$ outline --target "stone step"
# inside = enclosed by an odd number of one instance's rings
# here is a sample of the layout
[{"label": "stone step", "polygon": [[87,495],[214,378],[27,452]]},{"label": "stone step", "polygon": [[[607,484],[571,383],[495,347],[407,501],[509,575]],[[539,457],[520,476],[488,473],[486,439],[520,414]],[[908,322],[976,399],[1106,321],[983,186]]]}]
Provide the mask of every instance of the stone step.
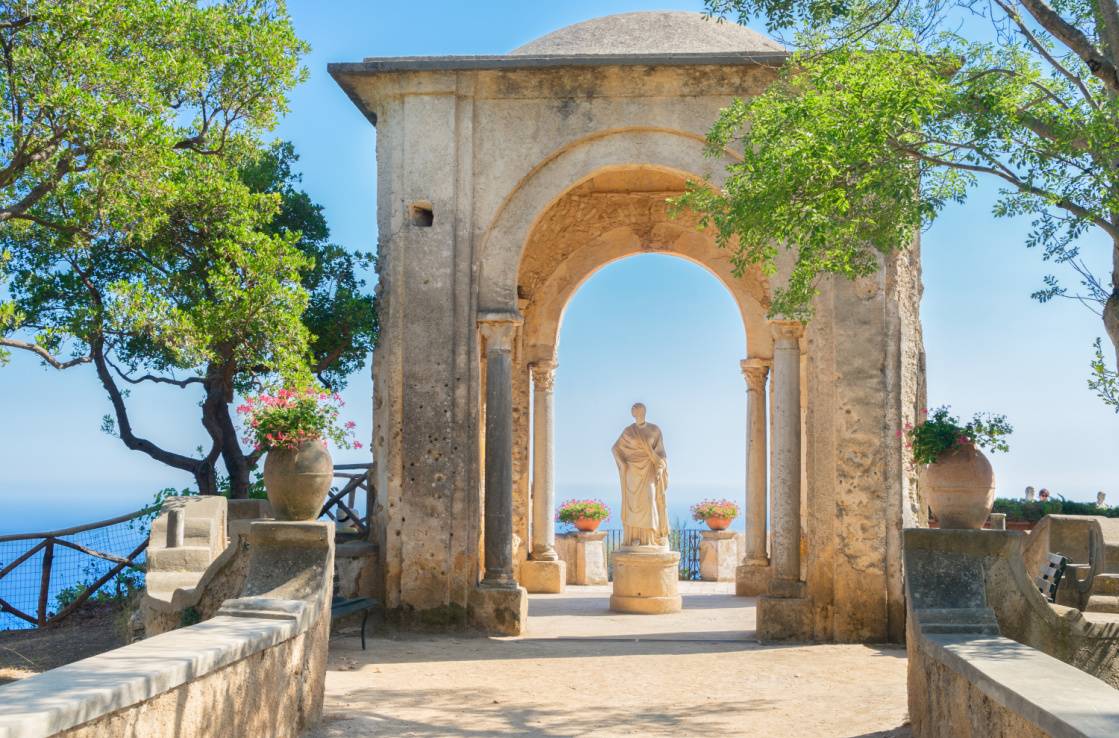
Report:
[{"label": "stone step", "polygon": [[1119,596],[1119,574],[1111,573],[1100,573],[1093,579],[1092,595],[1108,595]]},{"label": "stone step", "polygon": [[202,572],[208,567],[212,559],[212,552],[210,546],[188,546],[184,545],[176,548],[159,548],[148,550],[149,571],[185,571]]},{"label": "stone step", "polygon": [[1090,596],[1085,610],[1090,612],[1109,613],[1119,613],[1119,596],[1111,595],[1100,595],[1094,594]]},{"label": "stone step", "polygon": [[201,572],[151,572],[146,576],[145,588],[149,595],[162,599],[169,599],[176,589],[190,589],[196,586],[201,577]]}]

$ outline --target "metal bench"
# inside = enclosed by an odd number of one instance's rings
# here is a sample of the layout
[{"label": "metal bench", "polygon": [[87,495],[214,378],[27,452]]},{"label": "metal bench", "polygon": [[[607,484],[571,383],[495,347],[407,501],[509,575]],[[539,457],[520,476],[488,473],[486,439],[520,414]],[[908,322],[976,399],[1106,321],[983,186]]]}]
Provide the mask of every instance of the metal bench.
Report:
[{"label": "metal bench", "polygon": [[1040,592],[1051,602],[1056,602],[1056,595],[1069,561],[1068,557],[1055,553],[1049,553],[1040,573],[1035,582]]},{"label": "metal bench", "polygon": [[332,600],[331,611],[331,622],[342,617],[359,612],[363,613],[361,628],[361,642],[362,650],[366,650],[366,642],[365,629],[370,611],[379,606],[379,602],[372,598],[348,598],[336,597]]}]

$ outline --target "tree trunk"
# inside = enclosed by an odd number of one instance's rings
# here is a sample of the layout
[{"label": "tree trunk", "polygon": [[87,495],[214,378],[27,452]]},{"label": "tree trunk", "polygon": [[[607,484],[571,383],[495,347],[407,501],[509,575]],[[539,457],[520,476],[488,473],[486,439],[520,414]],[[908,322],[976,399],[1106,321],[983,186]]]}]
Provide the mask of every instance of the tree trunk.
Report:
[{"label": "tree trunk", "polygon": [[249,498],[250,472],[253,467],[242,451],[228,405],[223,403],[216,409],[216,419],[223,430],[221,455],[229,477],[231,499],[245,499]]}]

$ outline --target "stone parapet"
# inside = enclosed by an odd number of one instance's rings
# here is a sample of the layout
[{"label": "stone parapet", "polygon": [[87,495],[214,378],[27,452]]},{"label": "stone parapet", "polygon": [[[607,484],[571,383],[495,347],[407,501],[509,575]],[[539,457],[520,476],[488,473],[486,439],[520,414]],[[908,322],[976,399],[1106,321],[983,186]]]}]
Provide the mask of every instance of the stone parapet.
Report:
[{"label": "stone parapet", "polygon": [[97,738],[103,736],[175,736],[179,738],[222,738],[228,736],[262,736],[295,738],[317,721],[321,713],[330,622],[329,614],[333,552],[333,526],[324,523],[260,522],[252,524],[249,572],[241,598],[227,601],[213,619],[151,638],[0,687],[0,738],[31,738],[60,735],[70,738]]},{"label": "stone parapet", "polygon": [[1046,602],[1027,575],[1023,563],[1023,533],[1006,531],[909,529],[904,532],[907,603],[907,639],[909,712],[915,738],[984,738],[988,736],[1079,738],[1119,735],[1119,693],[1115,692],[1111,633],[1114,624],[1094,626],[1073,610]]}]

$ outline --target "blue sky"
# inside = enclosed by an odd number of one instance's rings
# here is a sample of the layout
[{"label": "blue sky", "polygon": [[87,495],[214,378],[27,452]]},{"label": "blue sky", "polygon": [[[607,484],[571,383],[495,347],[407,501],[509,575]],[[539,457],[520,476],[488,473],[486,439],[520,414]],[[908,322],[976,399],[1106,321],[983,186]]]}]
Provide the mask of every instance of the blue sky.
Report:
[{"label": "blue sky", "polygon": [[[1097,318],[1075,303],[1038,305],[1028,297],[1049,267],[1023,245],[1029,223],[991,218],[994,189],[987,186],[963,206],[952,206],[923,238],[925,296],[922,304],[931,404],[950,403],[963,414],[986,410],[1006,413],[1015,427],[1010,453],[993,457],[1001,496],[1020,495],[1024,485],[1046,486],[1073,499],[1090,499],[1102,488],[1119,504],[1119,420],[1085,388],[1091,342],[1102,332]],[[612,490],[617,478],[608,448],[629,418],[628,407],[637,398],[649,404],[650,418],[665,430],[678,506],[710,493],[740,494],[743,482],[744,383],[737,367],[743,353],[741,324],[726,291],[702,269],[670,257],[644,256],[617,262],[598,273],[572,298],[562,331],[557,384],[557,480],[560,496]],[[296,143],[307,191],[325,207],[335,240],[357,250],[375,247],[375,131],[326,74],[326,63],[373,56],[502,53],[561,26],[609,13],[659,9],[700,10],[701,2],[576,1],[560,3],[428,1],[424,2],[291,2],[296,29],[314,48],[306,61],[311,78],[292,95],[291,110],[275,133]],[[0,501],[0,531],[52,527],[135,509],[161,487],[187,485],[190,478],[128,450],[98,429],[109,405],[89,366],[60,373],[42,367],[27,354],[0,370]],[[132,397],[137,430],[174,449],[190,450],[202,441],[194,398],[169,387],[138,389]],[[364,438],[371,433],[371,384],[367,368],[350,380],[347,411]],[[1088,244],[1103,267],[1103,239]],[[341,452],[339,461],[368,460],[361,452]]]}]

